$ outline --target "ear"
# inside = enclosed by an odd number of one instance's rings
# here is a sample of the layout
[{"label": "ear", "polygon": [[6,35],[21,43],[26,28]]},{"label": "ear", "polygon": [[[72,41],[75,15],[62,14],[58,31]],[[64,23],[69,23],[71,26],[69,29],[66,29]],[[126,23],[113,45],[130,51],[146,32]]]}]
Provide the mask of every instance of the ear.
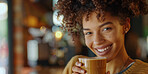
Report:
[{"label": "ear", "polygon": [[128,31],[129,31],[131,26],[130,25],[130,18],[126,18],[126,21],[124,25],[123,26],[123,31],[125,35]]}]

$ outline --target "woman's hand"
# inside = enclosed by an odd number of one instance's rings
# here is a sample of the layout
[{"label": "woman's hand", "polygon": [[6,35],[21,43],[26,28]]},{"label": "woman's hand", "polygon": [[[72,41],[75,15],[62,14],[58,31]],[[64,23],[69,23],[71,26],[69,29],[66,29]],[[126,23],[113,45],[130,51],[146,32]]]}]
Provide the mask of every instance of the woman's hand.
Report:
[{"label": "woman's hand", "polygon": [[[85,65],[84,64],[79,62],[77,62],[76,61],[75,66],[72,67],[72,69],[73,73],[71,74],[87,74],[87,72],[83,69],[80,67]],[[106,74],[110,74],[110,71],[107,71]]]},{"label": "woman's hand", "polygon": [[86,74],[86,71],[80,67],[85,65],[79,62],[77,62],[76,61],[75,66],[72,67],[72,69],[73,73],[71,74]]}]

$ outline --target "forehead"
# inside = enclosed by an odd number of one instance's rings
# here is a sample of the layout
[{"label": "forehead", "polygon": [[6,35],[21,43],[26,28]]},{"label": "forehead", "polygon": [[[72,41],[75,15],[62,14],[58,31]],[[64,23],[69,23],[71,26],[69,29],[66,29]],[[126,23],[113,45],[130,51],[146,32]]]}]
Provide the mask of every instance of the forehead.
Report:
[{"label": "forehead", "polygon": [[[103,22],[99,19],[101,18],[100,16],[98,20],[97,15],[97,13],[95,12],[91,12],[88,17],[87,14],[83,15],[82,21],[83,23],[86,22],[90,21],[94,21]],[[113,22],[113,19],[118,19],[119,21],[119,17],[115,16],[112,16],[109,12],[105,12],[103,18],[105,18],[104,22],[105,21],[108,20],[112,20]],[[88,20],[87,21],[87,19],[88,19]]]},{"label": "forehead", "polygon": [[[83,18],[83,23],[82,21],[83,30],[85,28],[94,29],[98,27],[99,28],[103,27],[103,26],[107,25],[111,25],[112,24],[112,26],[116,27],[114,26],[119,27],[121,26],[120,21],[120,19],[119,18],[115,16],[111,16],[109,13],[105,13],[105,17],[104,15],[105,20],[103,21],[98,20],[97,18],[97,14],[94,12],[93,11],[90,15],[88,20],[86,20],[87,16],[85,15]],[[109,21],[109,24],[108,23]],[[107,23],[108,24],[106,24],[106,23]],[[104,24],[105,24],[106,25],[104,25]],[[111,23],[111,24],[110,24],[110,23]]]}]

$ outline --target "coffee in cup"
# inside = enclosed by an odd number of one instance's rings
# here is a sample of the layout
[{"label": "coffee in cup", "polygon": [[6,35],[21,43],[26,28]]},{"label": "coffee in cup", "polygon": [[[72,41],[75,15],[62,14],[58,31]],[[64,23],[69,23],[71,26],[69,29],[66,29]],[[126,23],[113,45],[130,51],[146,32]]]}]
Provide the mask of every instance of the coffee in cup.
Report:
[{"label": "coffee in cup", "polygon": [[79,62],[83,63],[85,65],[81,67],[83,69],[87,71],[87,74],[105,74],[106,72],[106,57],[87,57],[83,58],[78,58]]}]

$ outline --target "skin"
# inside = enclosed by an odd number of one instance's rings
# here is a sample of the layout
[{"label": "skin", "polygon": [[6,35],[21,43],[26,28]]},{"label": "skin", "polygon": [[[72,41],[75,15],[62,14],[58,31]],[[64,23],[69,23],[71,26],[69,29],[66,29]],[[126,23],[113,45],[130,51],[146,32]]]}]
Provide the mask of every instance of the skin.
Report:
[{"label": "skin", "polygon": [[[85,38],[85,42],[87,46],[91,51],[97,55],[97,57],[107,57],[107,73],[114,74],[120,72],[122,68],[123,69],[126,68],[133,60],[128,56],[124,45],[124,40],[125,34],[129,31],[130,27],[130,20],[131,19],[127,18],[124,25],[120,25],[120,19],[119,17],[111,16],[110,13],[105,12],[105,21],[101,22],[96,18],[96,15],[98,15],[94,12],[92,12],[89,18],[89,21],[87,21],[85,20],[86,16],[83,17],[83,31]],[[73,74],[81,73],[82,74],[87,72],[79,67],[83,65],[79,62],[78,61],[74,67],[73,65]],[[97,50],[101,50],[106,48],[108,50],[102,51],[104,52],[100,52]]]},{"label": "skin", "polygon": [[[110,16],[109,12],[108,14],[107,12],[105,17],[106,19],[105,21],[101,22],[96,18],[96,13],[92,13],[90,19],[89,17],[89,21],[86,21],[84,16],[83,21],[83,30],[85,37],[85,42],[87,46],[88,47],[99,57],[107,57],[107,61],[109,61],[115,58],[118,54],[119,53],[125,49],[124,44],[124,34],[125,36],[124,29],[125,25],[120,25],[120,22],[118,17],[114,17]],[[103,55],[98,53],[96,49],[100,49],[100,50],[105,48],[108,47],[109,47],[108,51],[109,50],[111,51],[107,52],[104,54]]]}]

